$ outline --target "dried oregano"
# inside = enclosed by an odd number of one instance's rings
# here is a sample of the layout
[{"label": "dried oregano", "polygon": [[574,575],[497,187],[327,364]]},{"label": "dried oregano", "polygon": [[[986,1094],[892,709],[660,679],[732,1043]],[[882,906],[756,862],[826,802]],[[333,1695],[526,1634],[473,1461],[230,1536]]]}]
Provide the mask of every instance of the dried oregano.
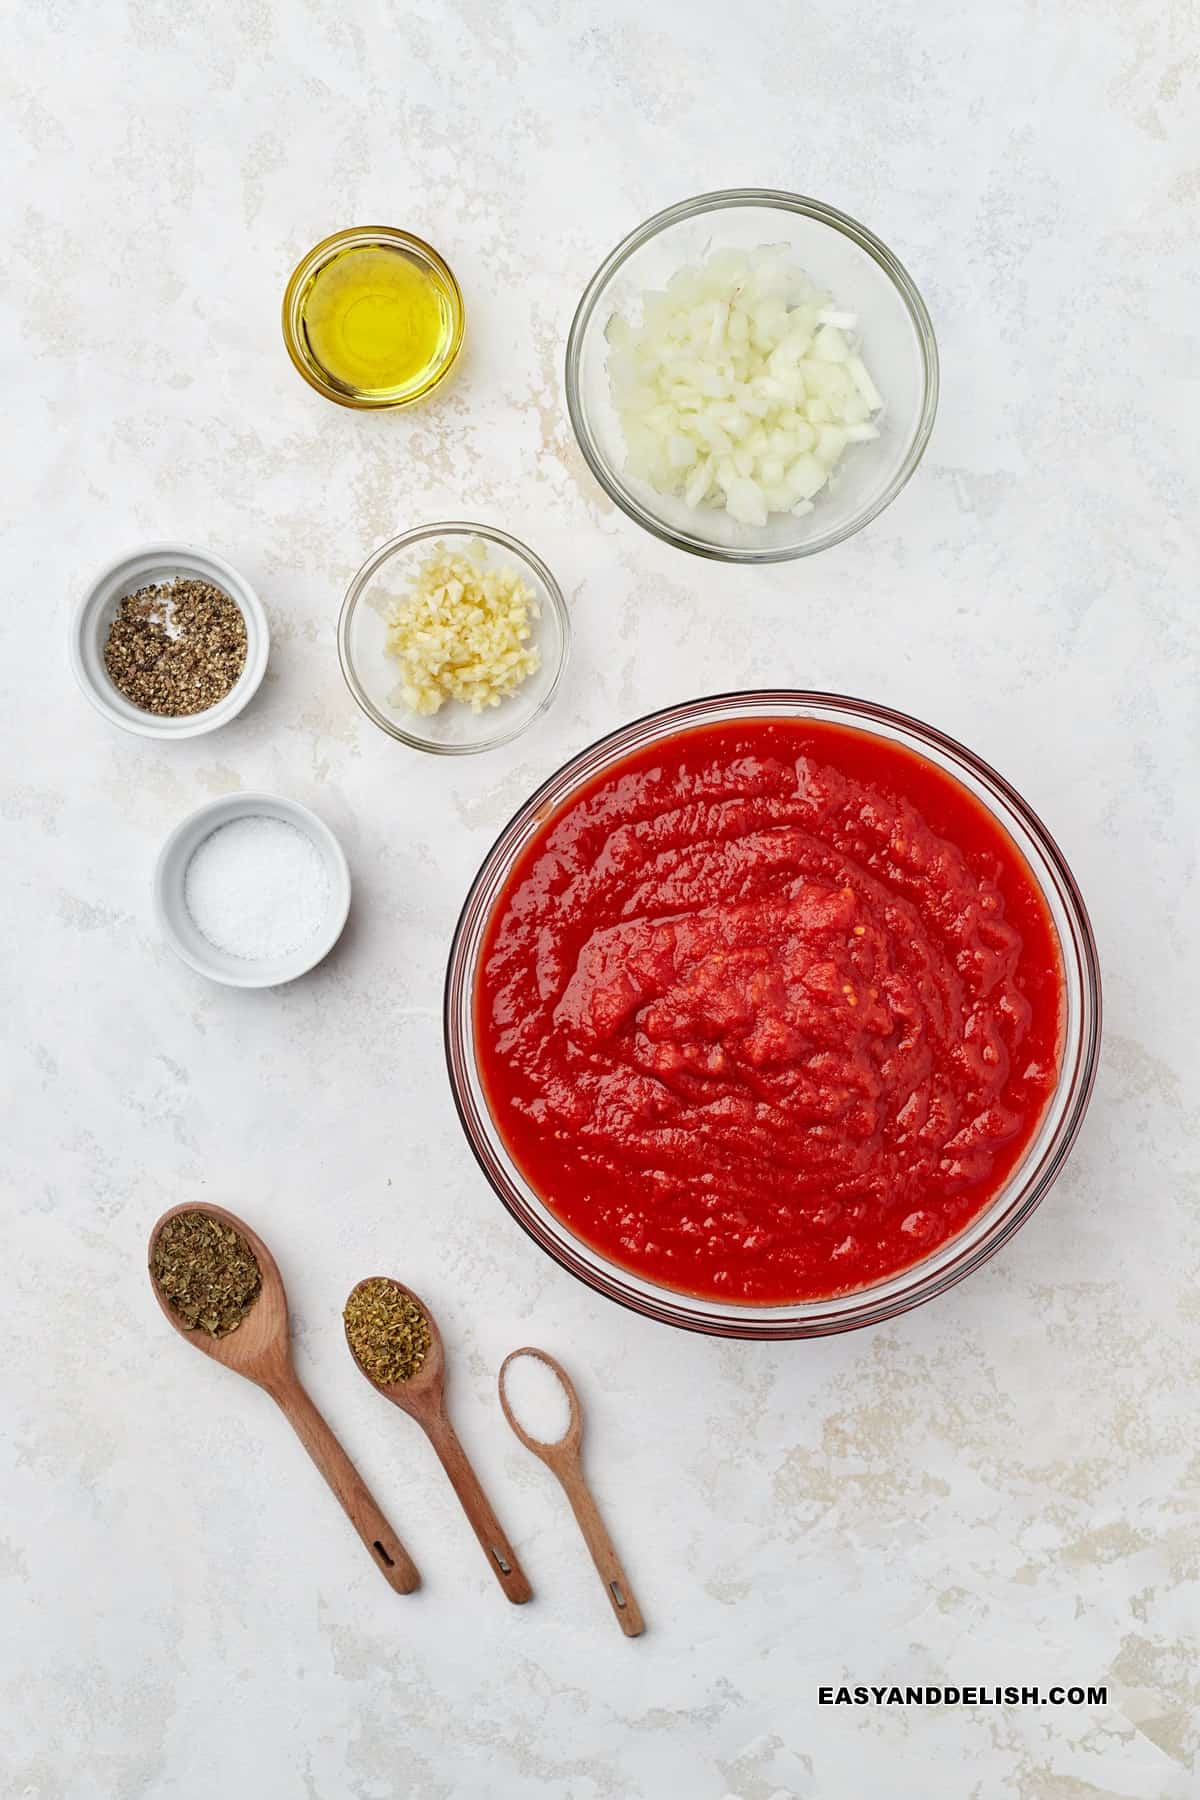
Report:
[{"label": "dried oregano", "polygon": [[431,1346],[430,1322],[416,1304],[395,1282],[381,1276],[365,1281],[353,1290],[345,1306],[343,1317],[350,1346],[361,1367],[374,1380],[385,1385],[397,1381],[408,1381],[419,1371]]}]

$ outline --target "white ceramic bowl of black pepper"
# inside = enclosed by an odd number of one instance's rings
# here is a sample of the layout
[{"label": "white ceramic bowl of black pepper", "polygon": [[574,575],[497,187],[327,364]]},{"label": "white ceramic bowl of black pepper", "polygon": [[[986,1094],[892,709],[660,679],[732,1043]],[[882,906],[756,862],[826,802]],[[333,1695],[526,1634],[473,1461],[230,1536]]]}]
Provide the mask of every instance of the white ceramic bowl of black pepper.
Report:
[{"label": "white ceramic bowl of black pepper", "polygon": [[[73,672],[84,695],[107,721],[140,736],[165,740],[191,738],[213,731],[235,718],[250,701],[264,678],[269,652],[269,630],[265,613],[252,585],[226,560],[202,548],[164,541],[145,545],[121,555],[98,573],[81,598],[72,621],[70,651]],[[207,583],[229,596],[241,614],[246,634],[246,658],[234,683],[209,706],[175,716],[145,709],[120,690],[106,666],[106,646],[123,600],[149,587],[163,588],[182,581]]]}]

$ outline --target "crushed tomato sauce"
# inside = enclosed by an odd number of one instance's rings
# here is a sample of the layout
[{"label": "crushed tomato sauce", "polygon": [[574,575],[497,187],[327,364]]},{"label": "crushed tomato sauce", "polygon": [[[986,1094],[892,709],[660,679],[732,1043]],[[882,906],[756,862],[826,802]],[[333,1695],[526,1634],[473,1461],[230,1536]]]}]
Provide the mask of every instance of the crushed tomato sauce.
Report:
[{"label": "crushed tomato sauce", "polygon": [[576,1235],[639,1275],[693,1295],[767,1304],[831,1297],[890,1277],[962,1230],[996,1195],[1032,1140],[1057,1080],[1064,1006],[1062,968],[1054,927],[1028,866],[1001,825],[948,773],[885,738],[829,722],[764,720],[698,728],[645,747],[602,772],[538,828],[518,859],[488,921],[475,1000],[481,1073],[490,1111],[524,1177]]}]

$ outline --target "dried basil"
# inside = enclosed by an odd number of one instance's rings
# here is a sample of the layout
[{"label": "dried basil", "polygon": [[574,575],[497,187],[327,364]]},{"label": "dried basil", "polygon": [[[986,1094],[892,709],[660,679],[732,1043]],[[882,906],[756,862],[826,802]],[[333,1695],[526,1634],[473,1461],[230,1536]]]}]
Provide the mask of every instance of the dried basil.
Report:
[{"label": "dried basil", "polygon": [[200,1329],[218,1338],[227,1335],[242,1323],[261,1292],[261,1273],[252,1249],[239,1232],[209,1212],[191,1211],[169,1217],[157,1235],[150,1266],[159,1290],[186,1330]]}]

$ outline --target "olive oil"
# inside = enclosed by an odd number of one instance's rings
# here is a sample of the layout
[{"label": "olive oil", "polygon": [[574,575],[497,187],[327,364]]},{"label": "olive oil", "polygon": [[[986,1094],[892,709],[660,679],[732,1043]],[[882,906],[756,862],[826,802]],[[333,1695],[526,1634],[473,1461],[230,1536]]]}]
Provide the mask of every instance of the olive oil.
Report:
[{"label": "olive oil", "polygon": [[402,251],[380,246],[348,248],[315,274],[303,307],[303,327],[312,355],[331,380],[351,392],[380,398],[421,388],[443,358],[453,329],[450,307],[430,274]]},{"label": "olive oil", "polygon": [[352,407],[402,406],[428,392],[448,370],[460,347],[463,331],[463,304],[453,274],[431,247],[407,233],[387,227],[368,227],[340,233],[316,246],[294,271],[284,301],[284,335],[291,358],[307,381],[331,399]]}]

